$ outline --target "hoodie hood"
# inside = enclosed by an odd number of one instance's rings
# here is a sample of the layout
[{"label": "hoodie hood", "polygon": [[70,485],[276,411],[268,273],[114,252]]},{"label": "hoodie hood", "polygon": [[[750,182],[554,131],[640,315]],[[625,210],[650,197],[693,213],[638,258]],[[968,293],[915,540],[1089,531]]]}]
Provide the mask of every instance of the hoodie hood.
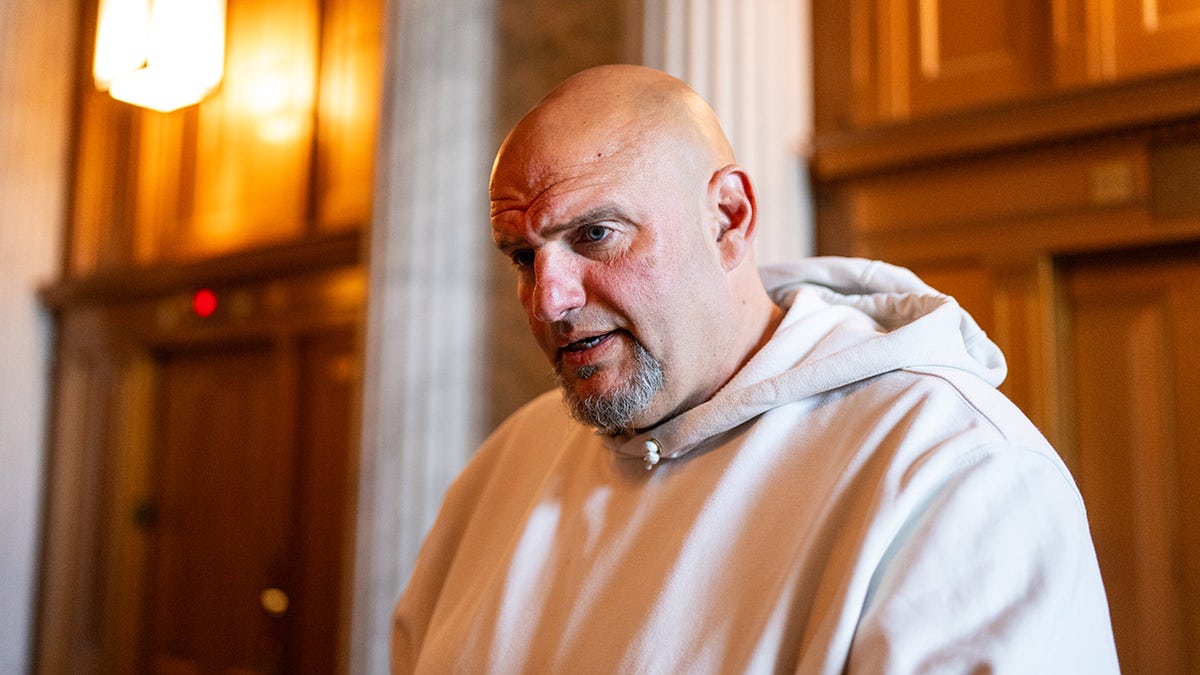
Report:
[{"label": "hoodie hood", "polygon": [[708,439],[729,430],[772,409],[896,370],[935,367],[951,368],[971,373],[995,387],[1005,378],[1006,368],[1002,353],[954,299],[931,288],[906,269],[876,261],[848,258],[822,257],[764,267],[759,271],[769,295],[787,313],[771,338],[722,389],[709,400],[653,428],[635,435],[610,438],[609,443],[617,454],[646,459],[648,468],[660,459],[678,458]]}]

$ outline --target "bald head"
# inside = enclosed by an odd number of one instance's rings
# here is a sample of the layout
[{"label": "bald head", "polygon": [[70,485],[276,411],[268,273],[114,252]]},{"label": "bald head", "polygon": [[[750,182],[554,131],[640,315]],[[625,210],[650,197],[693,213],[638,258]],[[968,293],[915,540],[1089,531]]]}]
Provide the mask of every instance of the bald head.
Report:
[{"label": "bald head", "polygon": [[668,153],[680,164],[676,169],[701,177],[735,161],[733,152],[712,109],[702,97],[681,80],[655,69],[632,65],[606,65],[582,71],[564,81],[541,100],[512,130],[497,155],[493,176],[509,162],[529,170],[551,171],[557,165],[571,165],[605,159],[621,153],[629,157],[643,153]]}]

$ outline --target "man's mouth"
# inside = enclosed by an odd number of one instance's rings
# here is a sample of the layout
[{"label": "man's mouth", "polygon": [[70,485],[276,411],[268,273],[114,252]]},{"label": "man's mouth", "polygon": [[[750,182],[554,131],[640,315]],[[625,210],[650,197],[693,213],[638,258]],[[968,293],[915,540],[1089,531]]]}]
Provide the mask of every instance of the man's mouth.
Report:
[{"label": "man's mouth", "polygon": [[563,347],[561,351],[570,352],[581,352],[595,347],[613,335],[613,332],[592,336],[575,341]]}]

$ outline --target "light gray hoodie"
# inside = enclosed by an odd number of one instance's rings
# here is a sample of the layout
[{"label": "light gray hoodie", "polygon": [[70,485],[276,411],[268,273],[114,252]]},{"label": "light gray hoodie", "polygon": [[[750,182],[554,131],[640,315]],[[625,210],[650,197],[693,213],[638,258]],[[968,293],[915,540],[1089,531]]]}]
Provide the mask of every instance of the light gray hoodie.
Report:
[{"label": "light gray hoodie", "polygon": [[[898,267],[855,259],[822,258],[763,269],[764,283],[787,314],[771,340],[711,400],[628,439],[602,437],[568,418],[557,392],[546,393],[517,412],[492,435],[450,490],[397,608],[393,640],[394,672],[798,673],[1111,673],[1117,670],[1107,606],[1081,500],[1066,468],[1030,422],[995,389],[1006,373],[1000,352],[957,304]],[[650,471],[643,462],[650,447],[660,456]]]}]

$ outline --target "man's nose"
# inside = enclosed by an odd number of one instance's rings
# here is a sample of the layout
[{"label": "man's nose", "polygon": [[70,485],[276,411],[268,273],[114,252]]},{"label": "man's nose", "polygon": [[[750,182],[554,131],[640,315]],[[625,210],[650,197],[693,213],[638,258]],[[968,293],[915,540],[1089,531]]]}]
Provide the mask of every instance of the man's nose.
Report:
[{"label": "man's nose", "polygon": [[569,318],[570,313],[584,304],[585,296],[578,266],[566,256],[558,253],[543,250],[537,253],[534,265],[534,286],[532,298],[532,312],[537,320],[549,323]]}]

